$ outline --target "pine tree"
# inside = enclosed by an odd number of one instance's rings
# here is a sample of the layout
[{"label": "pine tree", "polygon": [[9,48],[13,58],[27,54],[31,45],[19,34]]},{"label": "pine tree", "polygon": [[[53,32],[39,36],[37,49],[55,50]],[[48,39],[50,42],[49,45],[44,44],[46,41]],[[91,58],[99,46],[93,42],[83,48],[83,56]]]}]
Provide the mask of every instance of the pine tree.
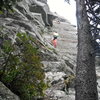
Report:
[{"label": "pine tree", "polygon": [[[76,88],[75,86],[76,94],[76,100],[98,100],[97,85],[96,80],[95,63],[95,55],[91,52],[94,51],[93,40],[93,34],[90,33],[92,33],[91,29],[90,20],[88,18],[86,6],[86,4],[85,0],[76,0],[77,10],[77,23],[78,39],[78,49],[77,60],[76,77]],[[89,1],[88,3],[90,3]]]},{"label": "pine tree", "polygon": [[98,38],[100,31],[99,24],[100,26],[100,0],[76,0],[76,7],[77,23],[78,39],[78,47],[77,60],[76,77],[76,84],[75,88],[76,92],[76,100],[98,100],[97,86],[96,79],[95,62],[95,43],[97,38]]}]

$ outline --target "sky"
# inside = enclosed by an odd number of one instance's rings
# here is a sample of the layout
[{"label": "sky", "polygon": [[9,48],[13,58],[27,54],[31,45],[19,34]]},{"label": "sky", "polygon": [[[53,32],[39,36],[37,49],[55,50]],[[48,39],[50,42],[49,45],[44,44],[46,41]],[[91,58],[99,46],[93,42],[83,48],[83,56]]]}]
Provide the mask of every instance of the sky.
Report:
[{"label": "sky", "polygon": [[47,0],[47,2],[49,6],[51,12],[58,12],[56,13],[63,17],[67,19],[71,24],[76,25],[76,5],[75,0],[70,0],[70,5],[66,2],[63,0]]}]

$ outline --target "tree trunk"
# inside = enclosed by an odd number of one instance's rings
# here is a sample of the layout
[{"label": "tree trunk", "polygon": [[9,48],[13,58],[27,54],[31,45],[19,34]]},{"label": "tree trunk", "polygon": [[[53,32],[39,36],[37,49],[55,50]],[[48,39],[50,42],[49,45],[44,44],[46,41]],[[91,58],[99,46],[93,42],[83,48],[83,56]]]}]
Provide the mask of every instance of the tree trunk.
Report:
[{"label": "tree trunk", "polygon": [[75,88],[76,92],[75,97],[76,95],[75,100],[98,100],[97,87],[96,80],[95,63],[95,57],[92,53],[93,49],[92,42],[92,35],[91,35],[89,22],[86,10],[85,1],[86,0],[76,0],[76,4],[77,12],[76,10],[77,16],[77,25],[78,29],[77,27],[78,33],[78,49],[77,60],[76,77],[76,84]]}]

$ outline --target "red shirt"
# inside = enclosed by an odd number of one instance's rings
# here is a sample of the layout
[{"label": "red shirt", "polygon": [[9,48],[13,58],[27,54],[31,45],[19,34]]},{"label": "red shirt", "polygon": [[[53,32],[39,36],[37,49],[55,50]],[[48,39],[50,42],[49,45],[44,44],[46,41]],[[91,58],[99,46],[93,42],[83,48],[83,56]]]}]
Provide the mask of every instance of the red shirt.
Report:
[{"label": "red shirt", "polygon": [[56,48],[57,44],[57,39],[53,40],[52,39],[52,43],[55,48]]}]

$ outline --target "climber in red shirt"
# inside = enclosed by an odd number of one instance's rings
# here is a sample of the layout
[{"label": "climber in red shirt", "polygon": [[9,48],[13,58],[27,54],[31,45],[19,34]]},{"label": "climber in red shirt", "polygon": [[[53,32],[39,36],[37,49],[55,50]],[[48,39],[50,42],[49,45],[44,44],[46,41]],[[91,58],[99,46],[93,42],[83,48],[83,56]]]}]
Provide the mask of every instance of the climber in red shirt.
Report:
[{"label": "climber in red shirt", "polygon": [[57,46],[57,37],[54,37],[54,39],[52,41],[53,46],[56,48]]},{"label": "climber in red shirt", "polygon": [[55,48],[57,47],[57,41],[58,33],[56,32],[53,33],[53,38],[52,43]]}]

